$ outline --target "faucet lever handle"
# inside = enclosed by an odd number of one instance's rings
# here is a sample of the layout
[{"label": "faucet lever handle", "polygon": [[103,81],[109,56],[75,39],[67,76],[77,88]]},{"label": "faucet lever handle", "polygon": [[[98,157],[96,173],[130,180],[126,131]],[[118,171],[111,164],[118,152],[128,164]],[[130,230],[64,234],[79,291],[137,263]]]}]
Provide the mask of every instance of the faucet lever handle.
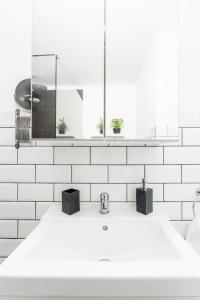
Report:
[{"label": "faucet lever handle", "polygon": [[104,214],[109,212],[109,194],[105,192],[104,192],[100,194],[100,213]]},{"label": "faucet lever handle", "polygon": [[103,192],[100,194],[100,198],[102,202],[105,202],[109,200],[109,194],[107,192]]}]

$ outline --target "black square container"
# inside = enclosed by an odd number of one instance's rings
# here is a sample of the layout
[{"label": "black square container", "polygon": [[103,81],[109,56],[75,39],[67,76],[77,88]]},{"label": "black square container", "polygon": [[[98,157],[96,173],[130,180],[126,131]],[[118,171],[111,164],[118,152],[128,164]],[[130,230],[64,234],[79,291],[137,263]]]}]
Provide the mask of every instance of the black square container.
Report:
[{"label": "black square container", "polygon": [[153,189],[149,188],[144,188],[146,189],[141,188],[137,188],[136,191],[136,205],[137,211],[141,213],[146,215],[152,212],[153,210]]},{"label": "black square container", "polygon": [[62,191],[62,211],[67,214],[71,215],[79,211],[80,211],[80,203],[79,194],[79,190],[71,189],[67,189],[69,190]]}]

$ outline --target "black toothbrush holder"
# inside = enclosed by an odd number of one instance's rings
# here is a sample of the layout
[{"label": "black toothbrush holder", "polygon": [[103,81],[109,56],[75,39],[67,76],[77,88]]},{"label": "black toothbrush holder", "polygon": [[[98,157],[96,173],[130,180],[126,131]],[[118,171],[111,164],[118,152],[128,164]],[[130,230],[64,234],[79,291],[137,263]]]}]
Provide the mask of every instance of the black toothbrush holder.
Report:
[{"label": "black toothbrush holder", "polygon": [[149,213],[153,212],[153,189],[149,188],[146,187],[145,179],[143,179],[142,182],[142,187],[136,189],[136,210],[141,213],[145,215],[149,214]]},{"label": "black toothbrush holder", "polygon": [[67,214],[70,215],[71,215],[79,211],[80,211],[80,203],[79,190],[73,189],[70,189],[62,191],[62,211]]}]

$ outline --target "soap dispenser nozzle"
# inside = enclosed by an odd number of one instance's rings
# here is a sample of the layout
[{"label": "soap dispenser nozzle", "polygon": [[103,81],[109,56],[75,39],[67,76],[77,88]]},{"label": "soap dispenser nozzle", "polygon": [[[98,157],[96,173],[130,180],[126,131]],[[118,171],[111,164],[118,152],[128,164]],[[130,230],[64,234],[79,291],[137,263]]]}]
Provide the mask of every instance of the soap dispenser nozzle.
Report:
[{"label": "soap dispenser nozzle", "polygon": [[144,177],[142,180],[142,189],[145,190],[146,186],[146,182]]}]

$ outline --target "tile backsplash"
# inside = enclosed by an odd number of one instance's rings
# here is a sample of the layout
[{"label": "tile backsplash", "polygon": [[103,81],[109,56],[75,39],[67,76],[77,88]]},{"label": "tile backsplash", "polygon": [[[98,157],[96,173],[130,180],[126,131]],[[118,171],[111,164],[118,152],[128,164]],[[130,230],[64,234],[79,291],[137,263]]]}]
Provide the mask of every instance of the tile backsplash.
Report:
[{"label": "tile backsplash", "polygon": [[154,189],[154,206],[162,207],[173,221],[190,220],[192,216],[192,202],[195,197],[195,191],[200,185],[200,128],[181,128],[180,141],[175,145],[169,144],[162,146],[58,146],[26,146],[15,149],[14,145],[0,145],[0,256],[1,260],[10,254],[15,247],[26,237],[37,224],[42,215],[54,201],[61,201],[61,190],[72,187],[80,190],[81,201],[99,201],[99,196],[102,191],[108,192],[110,196],[110,201],[124,202],[129,201],[135,201],[135,191],[145,174],[149,186]]},{"label": "tile backsplash", "polygon": [[179,89],[180,111],[180,142],[164,144],[166,146],[150,147],[87,147],[50,147],[46,146],[34,147],[22,147],[17,151],[14,146],[14,113],[15,107],[13,95],[17,84],[25,78],[31,78],[31,27],[32,5],[30,0],[8,0],[0,2],[0,10],[2,14],[2,22],[5,22],[10,34],[5,30],[5,26],[0,27],[1,39],[1,53],[3,58],[1,62],[0,132],[0,262],[11,253],[36,225],[39,219],[52,202],[61,200],[61,191],[72,186],[80,189],[82,201],[98,201],[100,192],[109,191],[111,201],[123,202],[128,201],[135,201],[135,190],[145,173],[149,186],[154,188],[154,205],[163,207],[171,220],[190,220],[192,216],[192,202],[195,196],[195,191],[200,185],[200,108],[199,104],[200,94],[200,57],[199,53],[200,45],[199,36],[200,32],[199,19],[199,1],[184,0],[180,0],[180,45],[179,49],[180,59]]}]

